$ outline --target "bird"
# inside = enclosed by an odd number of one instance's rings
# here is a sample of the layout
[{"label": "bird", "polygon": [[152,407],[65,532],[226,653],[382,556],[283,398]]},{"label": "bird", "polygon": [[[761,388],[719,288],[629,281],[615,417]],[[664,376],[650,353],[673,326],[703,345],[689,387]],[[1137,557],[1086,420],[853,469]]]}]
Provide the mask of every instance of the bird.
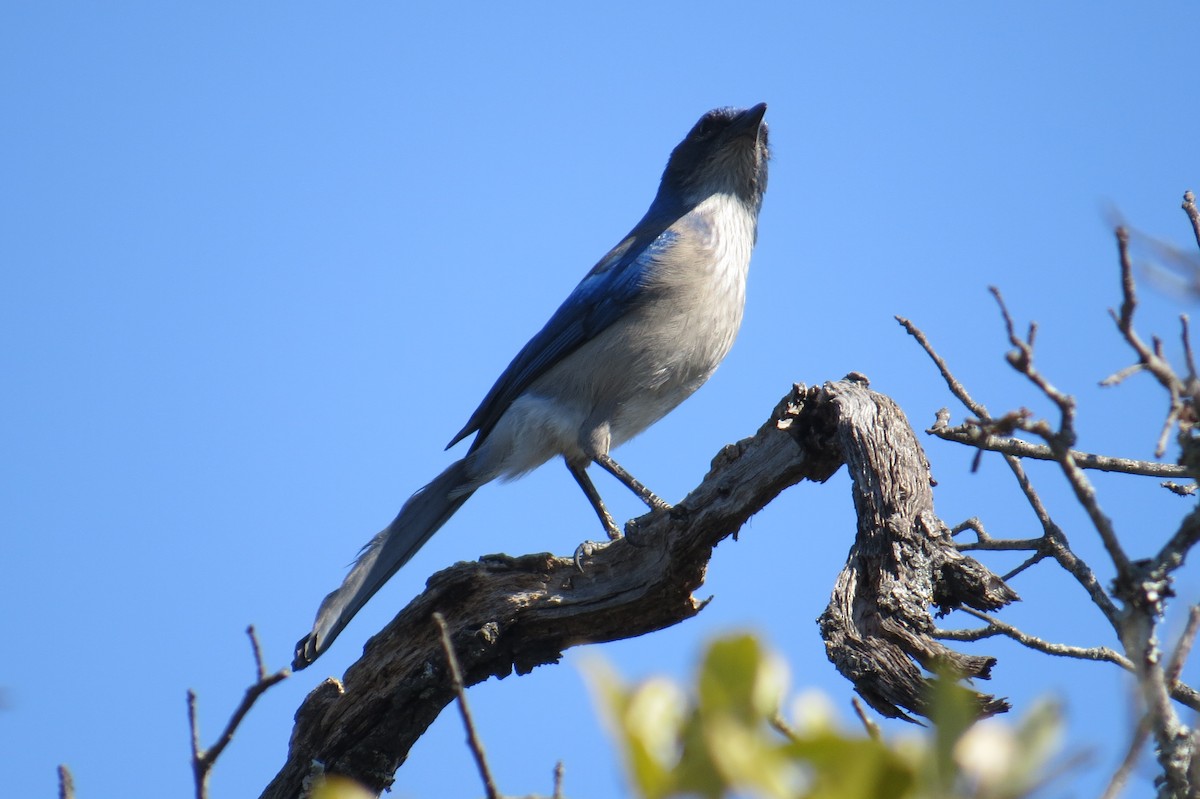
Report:
[{"label": "bird", "polygon": [[609,452],[662,418],[706,382],[730,350],[742,321],[748,269],[766,186],[770,154],[765,102],[746,109],[716,108],[704,114],[671,153],[650,207],[633,229],[594,266],[508,366],[446,449],[475,434],[466,454],[410,497],[392,522],[363,547],[341,586],[322,600],[312,630],[296,644],[293,670],[305,668],[324,652],[363,605],[437,532],[478,488],[495,479],[511,480],[561,456],[612,540],[622,536],[585,469],[593,463],[615,476],[655,511],[671,507],[613,460]]}]

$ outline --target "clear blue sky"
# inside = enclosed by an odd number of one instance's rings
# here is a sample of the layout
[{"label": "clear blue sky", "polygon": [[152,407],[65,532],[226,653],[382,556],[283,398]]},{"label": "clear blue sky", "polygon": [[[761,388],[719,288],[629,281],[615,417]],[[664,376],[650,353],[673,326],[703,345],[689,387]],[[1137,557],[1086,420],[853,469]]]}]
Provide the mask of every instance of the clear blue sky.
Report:
[{"label": "clear blue sky", "polygon": [[[558,5],[245,4],[9,3],[0,13],[0,470],[0,603],[6,618],[0,661],[0,793],[52,797],[57,762],[73,767],[81,798],[186,796],[190,792],[184,691],[198,690],[204,738],[211,743],[253,674],[243,627],[257,624],[271,667],[280,667],[359,547],[455,455],[441,450],[512,356],[592,264],[642,215],[670,150],[705,109],[766,101],[775,155],[751,273],[746,321],[732,354],[708,386],[618,456],[664,498],[682,498],[723,444],[753,433],[792,381],[823,382],[857,369],[898,400],[920,429],[951,399],[930,363],[891,318],[901,313],[922,326],[978,397],[993,410],[1046,406],[1003,362],[1002,328],[985,286],[1000,285],[1019,320],[1040,321],[1040,363],[1055,383],[1081,397],[1081,448],[1148,458],[1166,402],[1145,377],[1103,392],[1095,382],[1130,361],[1104,311],[1119,301],[1113,244],[1104,219],[1112,207],[1147,232],[1187,245],[1181,192],[1200,188],[1195,60],[1200,7],[1183,3],[880,4],[853,11],[824,4],[640,4]],[[696,620],[649,637],[570,653],[562,665],[476,687],[470,694],[504,792],[549,792],[553,762],[566,760],[568,795],[604,799],[624,792],[577,664],[599,654],[626,675],[685,674],[704,641],[723,630],[757,629],[790,660],[795,686],[821,688],[846,710],[851,690],[826,660],[815,624],[853,536],[848,481],[842,473],[825,485],[794,488],[717,551],[704,592],[716,598]],[[597,524],[566,470],[552,465],[517,483],[484,488],[362,613],[316,666],[271,691],[253,712],[214,774],[213,797],[255,796],[282,763],[295,707],[326,674],[339,674],[435,569],[487,553],[572,552]],[[1024,709],[1039,695],[1063,696],[1071,722],[1070,750],[1094,753],[1071,795],[1092,796],[1120,758],[1132,712],[1128,684],[1113,666],[1057,661],[993,639],[971,649],[1000,657],[989,689]],[[926,438],[946,521],[980,515],[996,535],[1035,534],[1036,525],[999,460],[969,475],[971,452]],[[1014,583],[1026,600],[1003,617],[1049,639],[1083,645],[1116,644],[1075,583],[1048,566]],[[481,794],[455,715],[444,713],[398,774],[394,797],[467,797]],[[1096,480],[1133,555],[1150,554],[1192,503],[1130,478]],[[1107,580],[1095,537],[1051,468],[1030,469],[1051,509]],[[1177,353],[1175,316],[1192,306],[1144,287],[1141,323]],[[639,510],[615,483],[599,483],[619,515]],[[1174,609],[1198,599],[1200,582],[1189,564]],[[1145,774],[1129,796],[1149,795]]]}]

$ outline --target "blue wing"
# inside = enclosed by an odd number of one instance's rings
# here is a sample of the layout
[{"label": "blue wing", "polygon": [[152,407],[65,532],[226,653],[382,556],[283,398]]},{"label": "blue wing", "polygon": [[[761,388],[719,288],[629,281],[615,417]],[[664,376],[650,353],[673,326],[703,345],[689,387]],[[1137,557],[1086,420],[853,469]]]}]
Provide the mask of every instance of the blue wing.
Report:
[{"label": "blue wing", "polygon": [[472,450],[479,445],[509,406],[538,378],[556,364],[611,325],[636,304],[646,299],[646,276],[653,263],[678,237],[674,231],[657,227],[648,232],[641,225],[597,263],[556,311],[548,322],[521,350],[498,379],[464,427],[451,441],[447,449],[476,431],[481,433],[472,446]]}]

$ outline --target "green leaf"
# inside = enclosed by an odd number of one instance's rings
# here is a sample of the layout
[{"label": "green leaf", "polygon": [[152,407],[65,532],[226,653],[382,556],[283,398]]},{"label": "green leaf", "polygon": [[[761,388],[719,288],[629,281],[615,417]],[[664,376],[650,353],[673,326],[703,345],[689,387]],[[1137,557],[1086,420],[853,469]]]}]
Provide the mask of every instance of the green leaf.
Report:
[{"label": "green leaf", "polygon": [[773,655],[764,653],[757,639],[748,633],[715,640],[709,647],[705,655],[699,677],[700,708],[702,713],[731,713],[746,721],[760,720],[776,712],[781,703],[787,687],[787,670],[782,661]]},{"label": "green leaf", "polygon": [[929,683],[934,739],[933,763],[935,786],[938,791],[948,794],[954,785],[958,767],[955,757],[955,748],[963,735],[978,719],[980,715],[975,693],[961,685],[952,674],[938,674]]},{"label": "green leaf", "polygon": [[914,795],[918,779],[918,765],[882,742],[867,738],[852,738],[829,730],[812,736],[803,737],[791,743],[788,748],[791,756],[806,763],[808,767],[809,789],[804,795],[808,799],[900,799]]}]

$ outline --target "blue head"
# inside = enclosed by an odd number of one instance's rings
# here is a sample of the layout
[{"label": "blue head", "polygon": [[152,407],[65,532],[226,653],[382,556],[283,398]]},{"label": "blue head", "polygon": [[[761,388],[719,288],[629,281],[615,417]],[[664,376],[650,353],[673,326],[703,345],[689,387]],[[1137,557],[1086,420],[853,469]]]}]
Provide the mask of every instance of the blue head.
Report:
[{"label": "blue head", "polygon": [[767,182],[767,163],[770,156],[767,125],[763,120],[767,104],[761,103],[748,109],[719,108],[708,112],[701,117],[684,139],[672,152],[662,177],[655,205],[682,205],[684,209],[695,207],[713,194],[727,194],[741,201],[756,215],[760,209]]}]

